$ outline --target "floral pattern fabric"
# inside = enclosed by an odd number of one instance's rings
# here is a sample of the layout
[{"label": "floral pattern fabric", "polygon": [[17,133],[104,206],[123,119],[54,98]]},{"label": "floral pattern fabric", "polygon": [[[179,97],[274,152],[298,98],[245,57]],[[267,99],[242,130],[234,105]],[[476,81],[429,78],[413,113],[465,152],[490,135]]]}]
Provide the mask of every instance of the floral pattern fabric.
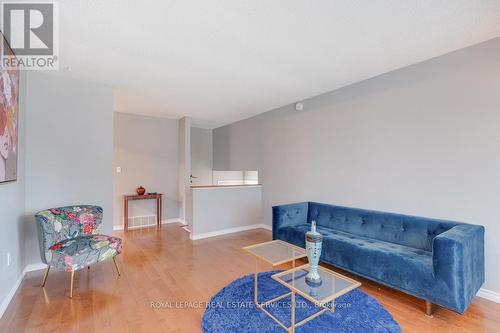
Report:
[{"label": "floral pattern fabric", "polygon": [[121,252],[121,239],[114,237],[102,235],[98,235],[99,228],[101,224],[103,212],[102,208],[98,206],[83,205],[81,206],[73,206],[54,208],[42,211],[35,215],[37,222],[41,259],[45,263],[51,266],[68,271],[76,270],[97,262],[113,257]]},{"label": "floral pattern fabric", "polygon": [[92,236],[82,236],[67,240],[57,243],[50,247],[51,255],[50,266],[69,272],[83,268],[87,266],[113,257],[121,253],[122,244],[120,238],[103,235],[94,235]]}]

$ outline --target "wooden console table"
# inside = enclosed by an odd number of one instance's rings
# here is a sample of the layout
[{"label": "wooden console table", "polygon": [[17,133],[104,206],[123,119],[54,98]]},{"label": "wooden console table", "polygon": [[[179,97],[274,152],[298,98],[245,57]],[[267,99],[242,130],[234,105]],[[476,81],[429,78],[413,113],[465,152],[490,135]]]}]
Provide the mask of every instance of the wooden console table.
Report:
[{"label": "wooden console table", "polygon": [[134,200],[143,200],[152,199],[156,200],[157,222],[157,228],[161,228],[162,214],[162,196],[161,192],[156,194],[132,195],[124,195],[124,230],[128,232],[128,207],[129,201]]}]

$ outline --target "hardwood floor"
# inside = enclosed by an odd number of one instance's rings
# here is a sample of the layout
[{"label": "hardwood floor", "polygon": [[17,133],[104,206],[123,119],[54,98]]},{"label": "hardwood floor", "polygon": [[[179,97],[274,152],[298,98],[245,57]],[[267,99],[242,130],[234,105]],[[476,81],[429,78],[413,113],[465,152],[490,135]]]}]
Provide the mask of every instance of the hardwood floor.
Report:
[{"label": "hardwood floor", "polygon": [[[40,288],[44,270],[28,273],[0,322],[0,332],[199,332],[204,303],[223,286],[242,275],[253,273],[254,260],[242,251],[240,247],[271,239],[271,232],[262,229],[191,242],[186,231],[177,224],[164,225],[159,232],[153,229],[136,230],[116,235],[124,238],[124,252],[117,258],[122,274],[119,278],[115,273],[112,259],[92,266],[90,270],[84,269],[77,272],[73,299],[68,299],[70,274],[51,270],[45,289]],[[425,316],[423,301],[350,274],[340,271],[363,282],[362,289],[379,300],[392,314],[406,332],[500,332],[500,305],[477,297],[466,313],[461,315],[439,308],[435,310],[433,318]]]}]

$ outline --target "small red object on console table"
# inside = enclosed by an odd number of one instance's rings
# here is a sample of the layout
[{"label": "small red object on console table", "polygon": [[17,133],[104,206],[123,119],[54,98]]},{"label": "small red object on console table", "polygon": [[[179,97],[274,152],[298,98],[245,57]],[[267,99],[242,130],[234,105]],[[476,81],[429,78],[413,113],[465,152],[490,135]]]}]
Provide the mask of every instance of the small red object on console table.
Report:
[{"label": "small red object on console table", "polygon": [[143,200],[152,199],[156,200],[157,222],[157,228],[161,228],[162,214],[162,193],[146,193],[148,194],[138,195],[137,194],[131,195],[124,195],[124,230],[128,232],[128,204],[130,200]]}]

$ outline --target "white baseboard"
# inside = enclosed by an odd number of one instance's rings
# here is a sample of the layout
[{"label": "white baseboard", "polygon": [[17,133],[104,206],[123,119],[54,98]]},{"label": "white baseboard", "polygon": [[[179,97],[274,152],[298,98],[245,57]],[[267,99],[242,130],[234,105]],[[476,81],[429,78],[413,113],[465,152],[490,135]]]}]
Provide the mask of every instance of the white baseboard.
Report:
[{"label": "white baseboard", "polygon": [[194,236],[192,232],[189,239],[194,240],[198,240],[206,238],[214,237],[228,234],[250,230],[262,228],[268,230],[272,230],[272,229],[269,225],[263,224],[253,224],[255,225],[250,225],[238,227],[224,229],[206,233],[195,235]]},{"label": "white baseboard", "polygon": [[477,296],[494,302],[499,303],[500,303],[500,293],[495,292],[493,291],[482,288],[478,291]]},{"label": "white baseboard", "polygon": [[41,262],[38,263],[30,264],[26,266],[24,270],[24,274],[28,272],[44,269],[48,268],[47,267],[47,265]]},{"label": "white baseboard", "polygon": [[31,264],[24,267],[24,268],[20,275],[11,289],[0,305],[0,319],[1,319],[11,301],[25,276],[27,272],[43,269],[47,269],[47,265],[40,262],[40,263]]},{"label": "white baseboard", "polygon": [[[165,224],[176,223],[180,223],[184,224],[182,219],[177,218],[174,218],[170,219],[166,219],[162,220],[162,225]],[[148,224],[144,225],[138,226],[133,226],[129,227],[130,230],[137,229],[146,228],[154,226],[156,226],[156,224]],[[124,226],[122,225],[114,225],[113,228],[114,231],[124,230]]]},{"label": "white baseboard", "polygon": [[1,319],[7,308],[13,298],[23,279],[25,274],[23,270],[22,275],[20,275],[11,289],[0,305],[0,319]]}]

